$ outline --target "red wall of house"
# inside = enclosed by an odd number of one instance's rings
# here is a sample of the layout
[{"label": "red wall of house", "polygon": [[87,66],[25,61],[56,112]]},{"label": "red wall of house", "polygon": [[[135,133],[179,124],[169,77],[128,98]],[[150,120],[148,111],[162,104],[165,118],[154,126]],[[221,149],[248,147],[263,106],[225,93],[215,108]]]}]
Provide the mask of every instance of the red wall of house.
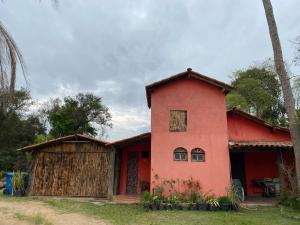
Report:
[{"label": "red wall of house", "polygon": [[[156,182],[154,178],[156,174],[162,179],[182,179],[186,180],[192,178],[200,182],[203,191],[207,192],[211,190],[215,195],[222,195],[226,193],[226,188],[230,186],[230,163],[228,149],[227,120],[226,115],[225,96],[221,89],[193,78],[186,78],[186,79],[175,81],[166,85],[155,89],[151,96],[151,189]],[[187,110],[187,117],[188,123],[186,132],[169,132],[169,124],[170,110]],[[205,162],[191,162],[191,150],[197,147],[201,148],[205,151],[206,157]],[[178,147],[182,147],[188,150],[188,161],[173,161],[173,151]]]},{"label": "red wall of house", "polygon": [[[245,166],[246,184],[247,194],[251,196],[252,195],[261,195],[264,189],[253,186],[253,180],[257,179],[272,178],[278,178],[277,156],[275,152],[256,152],[252,153],[246,152],[245,155]],[[283,154],[283,159],[285,163],[286,167],[290,167],[294,168],[294,156],[293,152],[287,152]]]},{"label": "red wall of house", "polygon": [[[235,114],[230,113],[227,117],[228,125],[228,134],[229,140],[234,141],[291,141],[289,133],[272,129]],[[277,164],[276,153],[272,152],[245,152],[245,165],[246,187],[248,195],[252,195],[261,194],[263,190],[259,188],[253,186],[253,179],[273,178],[278,177],[278,169]],[[287,165],[292,166],[293,162],[293,153],[289,152],[284,154],[284,159]]]},{"label": "red wall of house", "polygon": [[278,177],[278,171],[276,161],[277,163],[276,154],[277,153],[271,152],[266,152],[252,153],[246,152],[245,155],[245,165],[246,185],[247,193],[248,195],[252,195],[261,194],[263,190],[260,188],[255,187],[253,184],[253,180],[256,179],[273,178]]},{"label": "red wall of house", "polygon": [[276,131],[273,130],[260,124],[254,122],[248,119],[235,114],[228,114],[227,118],[228,126],[228,134],[229,140],[242,141],[249,141],[253,140],[258,141],[291,141],[290,137],[289,133],[288,133],[281,131],[276,130]]},{"label": "red wall of house", "polygon": [[[150,177],[151,157],[150,151],[151,149],[151,144],[150,140],[128,146],[122,149],[121,172],[120,170],[120,181],[119,190],[120,194],[126,194],[127,169],[127,156],[128,152],[134,151],[138,152],[138,186],[137,190],[139,194],[140,193],[141,187],[141,182],[144,180],[149,182],[150,184]],[[144,151],[148,151],[150,155],[148,159],[143,159],[142,156],[142,152]]]}]

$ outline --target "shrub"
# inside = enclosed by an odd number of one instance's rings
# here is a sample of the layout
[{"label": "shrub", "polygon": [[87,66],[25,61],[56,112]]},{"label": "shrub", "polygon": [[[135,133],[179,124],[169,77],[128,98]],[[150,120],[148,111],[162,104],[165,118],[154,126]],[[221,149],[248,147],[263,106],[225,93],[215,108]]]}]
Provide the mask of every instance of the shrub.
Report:
[{"label": "shrub", "polygon": [[167,199],[167,203],[174,205],[175,204],[179,204],[181,202],[178,197],[174,195],[170,195]]},{"label": "shrub", "polygon": [[210,207],[218,208],[220,205],[217,198],[211,196],[211,198],[210,196],[207,200],[207,205],[208,203]]},{"label": "shrub", "polygon": [[0,172],[0,180],[4,178],[5,178],[6,174],[6,172],[2,170]]},{"label": "shrub", "polygon": [[152,200],[152,196],[150,192],[149,191],[146,191],[142,192],[141,198],[141,202],[144,203],[150,203]]},{"label": "shrub", "polygon": [[294,209],[300,209],[300,196],[295,195],[291,195],[291,194],[287,192],[283,192],[280,198],[280,204],[284,205],[288,207],[290,207]]},{"label": "shrub", "polygon": [[231,202],[228,196],[222,196],[218,198],[218,200],[219,204],[231,204]]},{"label": "shrub", "polygon": [[228,189],[227,192],[227,196],[234,208],[237,209],[240,207],[240,203],[241,203],[240,197],[238,191],[235,187],[232,187]]},{"label": "shrub", "polygon": [[25,187],[24,176],[20,171],[18,172],[14,172],[14,174],[11,183],[12,181],[12,185],[13,191],[14,193],[19,192],[23,192],[25,191]]}]

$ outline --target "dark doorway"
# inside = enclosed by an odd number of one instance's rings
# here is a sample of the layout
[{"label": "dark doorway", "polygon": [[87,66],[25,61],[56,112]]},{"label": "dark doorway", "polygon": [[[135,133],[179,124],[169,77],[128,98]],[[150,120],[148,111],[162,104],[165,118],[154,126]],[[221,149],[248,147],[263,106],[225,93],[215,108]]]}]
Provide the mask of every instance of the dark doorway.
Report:
[{"label": "dark doorway", "polygon": [[138,153],[136,152],[130,152],[128,153],[127,166],[127,174],[126,193],[128,194],[137,194],[138,175]]},{"label": "dark doorway", "polygon": [[246,185],[245,172],[245,168],[244,153],[240,153],[236,152],[238,153],[230,153],[231,171],[231,172],[232,179],[239,179],[241,182],[243,186],[245,192],[245,196],[247,194]]}]

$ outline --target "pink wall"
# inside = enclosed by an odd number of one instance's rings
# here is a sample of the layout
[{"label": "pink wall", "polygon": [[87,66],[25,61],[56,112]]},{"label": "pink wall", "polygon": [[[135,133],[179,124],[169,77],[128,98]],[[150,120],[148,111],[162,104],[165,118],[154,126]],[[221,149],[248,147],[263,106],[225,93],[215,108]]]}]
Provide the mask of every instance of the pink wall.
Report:
[{"label": "pink wall", "polygon": [[147,159],[143,159],[142,156],[142,152],[145,151],[149,151],[150,153],[151,147],[150,137],[148,141],[144,141],[136,144],[133,144],[122,149],[121,172],[120,170],[120,183],[119,190],[120,194],[126,194],[126,190],[127,172],[127,156],[128,152],[133,151],[134,151],[138,152],[138,186],[137,190],[139,194],[140,193],[141,187],[140,188],[141,181],[145,180],[149,182],[150,182],[150,172],[151,160],[151,156]]},{"label": "pink wall", "polygon": [[259,141],[290,141],[290,134],[282,131],[275,131],[271,129],[260,124],[258,124],[248,119],[242,117],[238,115],[229,113],[227,117],[228,125],[228,130],[229,140],[242,141],[248,141],[252,140]]},{"label": "pink wall", "polygon": [[[230,186],[230,173],[228,145],[227,124],[225,101],[225,96],[219,88],[191,78],[187,78],[183,80],[175,81],[159,88],[155,89],[151,96],[151,130],[152,134],[151,143],[151,182],[154,182],[154,177],[157,173],[161,179],[188,179],[191,177],[201,183],[204,192],[211,191],[217,195],[222,195],[226,193],[226,188]],[[187,110],[188,118],[187,132],[169,132],[169,120],[170,110]],[[191,150],[197,147],[202,148],[206,154],[206,162],[191,162]],[[173,150],[178,147],[185,147],[188,151],[188,161],[173,161]]]}]

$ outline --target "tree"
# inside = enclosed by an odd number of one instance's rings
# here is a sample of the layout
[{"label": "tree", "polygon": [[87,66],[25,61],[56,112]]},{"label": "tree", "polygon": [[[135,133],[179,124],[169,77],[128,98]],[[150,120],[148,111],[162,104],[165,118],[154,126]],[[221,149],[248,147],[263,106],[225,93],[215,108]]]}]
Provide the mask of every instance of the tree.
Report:
[{"label": "tree", "polygon": [[28,113],[28,107],[32,104],[30,96],[28,92],[23,89],[15,92],[14,101],[8,103],[5,113],[0,112],[0,154],[0,170],[26,169],[26,162],[25,155],[20,153],[16,152],[16,149],[28,145],[33,144],[35,139],[37,135],[45,133],[45,129],[40,122],[38,116]]},{"label": "tree", "polygon": [[0,21],[0,97],[1,95],[0,102],[1,107],[0,111],[5,112],[8,102],[13,100],[15,90],[16,78],[17,65],[19,61],[23,74],[25,75],[25,64],[21,53],[18,47],[13,39]]},{"label": "tree", "polygon": [[296,65],[300,65],[300,37],[299,35],[296,39],[295,43],[296,45],[296,53],[294,61]]},{"label": "tree", "polygon": [[287,113],[291,137],[293,144],[295,159],[298,188],[299,193],[300,191],[300,126],[299,126],[295,108],[295,103],[289,77],[285,67],[283,57],[279,36],[278,34],[276,22],[274,17],[272,5],[270,0],[262,0],[269,29],[269,32],[272,44],[276,71],[279,77],[281,84],[283,93],[284,105]]},{"label": "tree", "polygon": [[300,110],[300,77],[296,79],[295,78],[293,85],[293,89],[295,101],[295,105],[297,110]]},{"label": "tree", "polygon": [[282,101],[280,85],[275,72],[270,69],[272,67],[266,65],[270,65],[265,63],[260,67],[251,67],[245,70],[240,70],[236,71],[233,75],[233,79],[231,84],[234,88],[232,92],[228,94],[226,98],[227,102],[227,107],[231,108],[235,107],[239,108],[244,111],[257,116],[275,125],[286,126],[285,112]]},{"label": "tree", "polygon": [[87,134],[93,136],[97,136],[97,131],[101,131],[100,135],[103,136],[106,127],[111,127],[111,115],[107,107],[102,103],[102,99],[92,94],[86,94],[80,93],[74,97],[67,96],[69,97],[64,98],[63,102],[58,99],[52,101],[50,108],[45,110],[51,128],[49,133],[54,137],[58,137],[77,133],[82,134]]}]

